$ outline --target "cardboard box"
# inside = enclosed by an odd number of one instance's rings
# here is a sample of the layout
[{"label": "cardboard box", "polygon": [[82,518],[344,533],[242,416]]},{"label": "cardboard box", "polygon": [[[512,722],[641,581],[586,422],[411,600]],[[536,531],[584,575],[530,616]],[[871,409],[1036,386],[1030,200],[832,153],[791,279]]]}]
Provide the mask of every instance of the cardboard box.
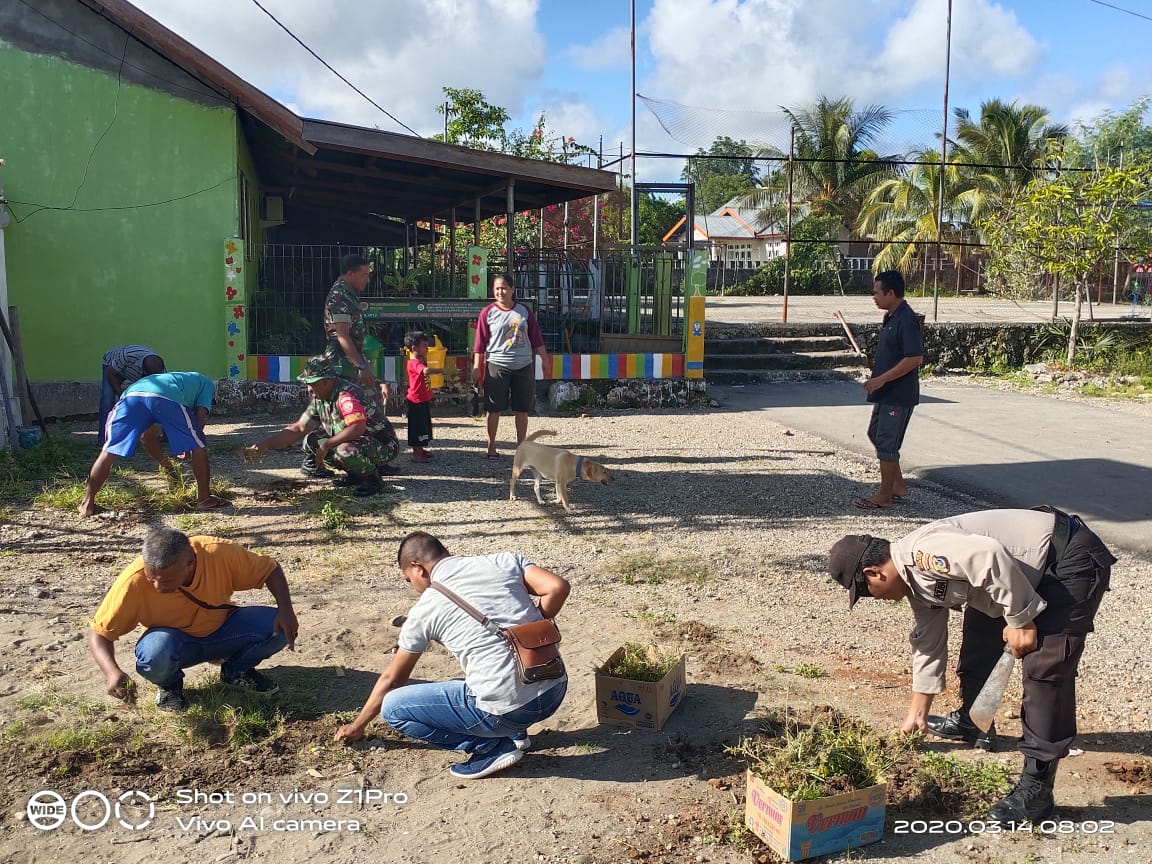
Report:
[{"label": "cardboard box", "polygon": [[880,784],[853,792],[812,800],[792,801],[780,795],[748,770],[745,822],[748,828],[775,852],[790,862],[833,853],[878,842],[883,836],[886,806],[886,784]]},{"label": "cardboard box", "polygon": [[686,669],[684,656],[659,682],[646,682],[609,676],[603,670],[616,661],[625,650],[621,647],[597,669],[595,677],[597,709],[597,715],[599,723],[659,731],[673,712],[683,700],[686,692]]}]

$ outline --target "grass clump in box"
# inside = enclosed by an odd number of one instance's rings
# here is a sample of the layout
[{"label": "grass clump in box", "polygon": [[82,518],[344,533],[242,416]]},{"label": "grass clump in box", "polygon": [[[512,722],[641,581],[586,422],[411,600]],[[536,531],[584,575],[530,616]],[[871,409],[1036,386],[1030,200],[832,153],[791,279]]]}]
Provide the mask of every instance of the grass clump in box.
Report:
[{"label": "grass clump in box", "polygon": [[648,682],[659,682],[680,662],[681,654],[674,651],[640,643],[631,642],[623,645],[617,655],[603,667],[603,673],[611,677]]},{"label": "grass clump in box", "polygon": [[783,797],[796,801],[817,799],[868,788],[882,782],[887,771],[910,751],[914,744],[910,741],[882,736],[866,724],[828,708],[814,709],[811,716],[803,720],[793,713],[770,716],[765,723],[765,735],[744,739],[726,752],[746,761],[751,771]]}]

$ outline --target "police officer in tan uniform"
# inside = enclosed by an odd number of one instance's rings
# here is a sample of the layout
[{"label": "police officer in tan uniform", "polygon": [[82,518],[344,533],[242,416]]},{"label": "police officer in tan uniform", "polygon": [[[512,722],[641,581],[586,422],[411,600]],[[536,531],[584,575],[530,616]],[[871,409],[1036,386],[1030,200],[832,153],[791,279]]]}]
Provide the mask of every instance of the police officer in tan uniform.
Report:
[{"label": "police officer in tan uniform", "polygon": [[[1022,736],[1018,746],[1025,759],[1022,776],[1014,791],[991,808],[991,820],[1040,822],[1053,811],[1053,787],[1058,761],[1066,755],[1076,735],[1075,679],[1081,655],[1116,559],[1080,518],[1046,507],[1033,510],[988,510],[934,521],[894,542],[865,535],[844,537],[833,546],[829,560],[830,573],[850,592],[850,608],[862,595],[891,600],[907,597],[916,622],[910,638],[913,654],[912,699],[901,731],[927,731],[975,742],[979,732],[967,714],[1006,644],[1023,663]],[[957,673],[961,684],[962,707],[945,718],[929,720],[928,713],[935,695],[944,691],[949,610],[965,607]]]}]

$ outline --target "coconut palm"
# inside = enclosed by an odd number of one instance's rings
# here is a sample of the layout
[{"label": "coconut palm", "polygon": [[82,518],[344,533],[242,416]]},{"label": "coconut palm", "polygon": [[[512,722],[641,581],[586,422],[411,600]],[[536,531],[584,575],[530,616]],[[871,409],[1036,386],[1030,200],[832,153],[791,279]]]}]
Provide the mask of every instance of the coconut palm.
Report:
[{"label": "coconut palm", "polygon": [[952,255],[960,256],[962,248],[957,242],[968,223],[968,214],[962,194],[971,186],[959,167],[950,163],[944,173],[943,196],[941,200],[941,179],[940,152],[923,150],[909,155],[908,161],[916,163],[906,170],[881,179],[871,190],[865,200],[856,224],[857,232],[883,244],[875,259],[875,270],[895,269],[910,270],[914,259],[928,260],[922,251],[937,241],[937,216],[943,199],[942,241]]},{"label": "coconut palm", "polygon": [[857,112],[850,98],[832,100],[822,96],[814,105],[806,108],[783,109],[795,133],[795,154],[798,160],[795,164],[793,185],[796,193],[805,200],[814,215],[835,216],[846,226],[854,225],[861,206],[872,186],[889,175],[891,162],[895,157],[877,155],[870,146],[892,120],[892,112],[880,105],[871,105]]},{"label": "coconut palm", "polygon": [[1036,105],[1021,105],[995,99],[982,103],[979,121],[973,120],[967,109],[959,108],[954,111],[957,122],[954,160],[969,166],[965,171],[971,187],[962,193],[963,202],[973,222],[992,216],[1013,200],[1020,191],[1047,169],[1050,158],[1059,151],[1069,132],[1065,125],[1051,123],[1046,109]]}]

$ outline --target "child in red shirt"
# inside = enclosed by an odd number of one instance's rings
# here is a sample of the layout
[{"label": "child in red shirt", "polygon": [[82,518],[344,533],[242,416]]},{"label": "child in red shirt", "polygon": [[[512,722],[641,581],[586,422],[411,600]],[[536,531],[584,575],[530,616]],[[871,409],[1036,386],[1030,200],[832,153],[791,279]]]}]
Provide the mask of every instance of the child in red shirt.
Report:
[{"label": "child in red shirt", "polygon": [[405,346],[408,350],[409,358],[407,365],[408,386],[407,393],[408,442],[412,449],[412,461],[420,463],[429,462],[432,455],[427,451],[427,446],[433,439],[432,431],[431,406],[434,394],[430,384],[427,362],[427,356],[430,340],[425,333],[417,331],[408,334],[405,338]]}]

